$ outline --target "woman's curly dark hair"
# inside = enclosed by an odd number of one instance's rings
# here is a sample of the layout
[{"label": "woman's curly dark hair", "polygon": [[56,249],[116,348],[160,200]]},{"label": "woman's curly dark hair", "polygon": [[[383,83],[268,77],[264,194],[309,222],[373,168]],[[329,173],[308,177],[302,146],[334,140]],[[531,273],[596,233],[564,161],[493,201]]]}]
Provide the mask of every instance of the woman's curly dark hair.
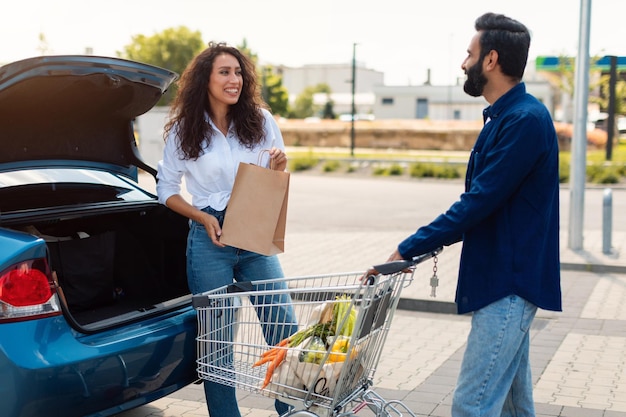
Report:
[{"label": "woman's curly dark hair", "polygon": [[176,126],[177,135],[180,139],[181,149],[185,159],[197,159],[201,154],[205,139],[209,144],[215,131],[210,124],[205,122],[205,112],[212,118],[213,113],[209,103],[207,91],[210,77],[215,59],[221,54],[230,54],[236,58],[241,68],[243,83],[241,93],[238,102],[231,106],[228,113],[229,122],[233,122],[235,130],[241,144],[251,149],[263,140],[264,136],[263,124],[264,118],[259,108],[269,108],[261,97],[260,89],[258,85],[256,69],[252,61],[236,48],[221,42],[217,43],[211,42],[208,47],[197,55],[186,68],[178,82],[178,90],[176,96],[171,104],[170,117],[165,126],[164,137]]}]

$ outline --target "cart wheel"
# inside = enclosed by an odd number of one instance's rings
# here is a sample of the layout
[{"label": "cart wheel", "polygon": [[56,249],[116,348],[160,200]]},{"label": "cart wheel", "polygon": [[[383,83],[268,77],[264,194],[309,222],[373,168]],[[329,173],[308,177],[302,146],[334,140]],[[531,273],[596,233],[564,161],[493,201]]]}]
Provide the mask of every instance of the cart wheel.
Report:
[{"label": "cart wheel", "polygon": [[304,410],[295,410],[297,411],[290,412],[280,417],[319,417],[318,415],[308,411]]}]

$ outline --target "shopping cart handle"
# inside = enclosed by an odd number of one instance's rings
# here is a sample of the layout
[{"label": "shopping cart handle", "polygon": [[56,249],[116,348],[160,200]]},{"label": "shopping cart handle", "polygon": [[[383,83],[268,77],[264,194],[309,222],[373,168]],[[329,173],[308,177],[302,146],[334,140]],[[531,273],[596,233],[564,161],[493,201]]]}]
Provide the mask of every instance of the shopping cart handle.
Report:
[{"label": "shopping cart handle", "polygon": [[375,270],[384,275],[393,274],[399,272],[416,265],[437,255],[443,251],[443,247],[440,247],[432,251],[415,257],[410,260],[400,260],[388,262],[383,264],[375,265],[373,267]]}]

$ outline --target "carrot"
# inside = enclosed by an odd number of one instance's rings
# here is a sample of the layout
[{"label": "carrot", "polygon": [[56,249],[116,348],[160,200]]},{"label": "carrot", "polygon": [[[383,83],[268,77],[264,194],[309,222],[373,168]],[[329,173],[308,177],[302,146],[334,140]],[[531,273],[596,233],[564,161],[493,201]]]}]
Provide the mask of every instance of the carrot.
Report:
[{"label": "carrot", "polygon": [[263,389],[270,383],[272,375],[277,367],[282,363],[285,358],[287,353],[287,349],[279,349],[277,354],[270,363],[267,370],[263,385],[262,385],[261,389]]},{"label": "carrot", "polygon": [[258,361],[253,364],[253,368],[254,367],[260,366],[275,359],[277,353],[272,352],[274,353],[262,356]]},{"label": "carrot", "polygon": [[[277,354],[283,347],[287,346],[290,340],[291,339],[287,338],[282,340],[276,345],[270,349],[266,351],[261,354],[261,358],[265,358],[269,356],[273,356]],[[253,366],[257,366],[256,364]],[[261,362],[264,363],[266,362]]]},{"label": "carrot", "polygon": [[276,346],[281,347],[283,347],[287,345],[290,341],[290,337],[287,337],[279,342]]},{"label": "carrot", "polygon": [[271,349],[262,353],[260,358],[264,358],[270,356],[274,356],[282,349],[278,347],[275,347]]}]

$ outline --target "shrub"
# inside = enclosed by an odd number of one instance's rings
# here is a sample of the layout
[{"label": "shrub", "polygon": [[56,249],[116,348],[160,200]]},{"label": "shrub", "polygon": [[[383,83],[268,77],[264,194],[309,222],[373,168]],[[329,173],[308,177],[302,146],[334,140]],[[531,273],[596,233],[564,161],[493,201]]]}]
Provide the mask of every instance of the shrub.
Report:
[{"label": "shrub", "polygon": [[401,165],[397,164],[393,164],[387,169],[388,175],[397,176],[403,175],[404,171],[403,167]]},{"label": "shrub", "polygon": [[437,178],[453,179],[460,178],[461,176],[461,172],[460,174],[459,169],[449,165],[442,165],[444,166],[440,166],[440,172]]},{"label": "shrub", "polygon": [[307,170],[312,168],[316,166],[319,160],[311,156],[306,157],[302,157],[293,159],[289,161],[290,171],[295,172]]},{"label": "shrub", "polygon": [[373,175],[388,175],[387,169],[384,167],[378,166],[373,169]]},{"label": "shrub", "polygon": [[[623,165],[616,165],[606,164],[602,162],[591,161],[586,168],[586,179],[588,183],[605,184],[612,184],[619,183],[626,175],[626,170]],[[559,179],[560,183],[568,183],[570,178],[570,163],[568,158],[559,158]]]},{"label": "shrub", "polygon": [[619,168],[615,166],[600,164],[592,164],[587,166],[586,173],[588,181],[593,183],[602,184],[615,184],[620,182],[621,177]]},{"label": "shrub", "polygon": [[566,160],[560,157],[559,162],[559,182],[562,183],[567,183],[569,180],[570,170],[570,166],[569,161]]},{"label": "shrub", "polygon": [[374,168],[373,173],[374,175],[391,176],[400,176],[404,174],[404,168],[400,164],[394,163],[389,166],[379,166]]},{"label": "shrub", "polygon": [[435,177],[435,165],[433,164],[416,163],[411,165],[410,170],[410,176],[418,178],[426,178]]},{"label": "shrub", "polygon": [[461,176],[460,168],[445,164],[441,165],[430,163],[416,163],[411,165],[410,172],[411,177],[422,178],[436,178],[453,179],[460,178]]},{"label": "shrub", "polygon": [[324,164],[322,168],[323,172],[332,172],[336,171],[340,168],[341,164],[339,161],[335,160],[327,160]]}]

